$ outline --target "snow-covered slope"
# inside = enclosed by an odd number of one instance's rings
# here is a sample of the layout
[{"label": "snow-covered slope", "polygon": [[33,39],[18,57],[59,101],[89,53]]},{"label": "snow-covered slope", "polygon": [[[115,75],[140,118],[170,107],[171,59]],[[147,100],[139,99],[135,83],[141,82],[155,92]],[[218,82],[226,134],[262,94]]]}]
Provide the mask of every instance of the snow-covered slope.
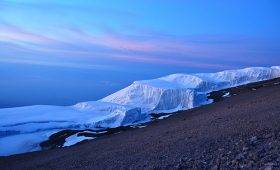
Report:
[{"label": "snow-covered slope", "polygon": [[157,79],[149,80],[136,81],[129,86],[121,90],[98,101],[85,102],[77,104],[73,106],[44,106],[40,105],[5,109],[0,109],[0,155],[6,155],[30,151],[34,150],[38,150],[38,144],[46,139],[52,134],[63,129],[76,129],[108,127],[116,127],[149,120],[148,113],[170,112],[188,109],[208,103],[207,98],[207,93],[211,91],[274,78],[280,77],[280,66],[266,68],[260,67],[247,68],[239,70],[231,70],[214,73],[184,74],[174,74],[163,77]]},{"label": "snow-covered slope", "polygon": [[[0,109],[1,120],[6,120],[4,121],[0,121],[0,131],[8,133],[26,133],[35,132],[39,131],[43,129],[49,129],[47,130],[66,128],[95,128],[97,123],[99,127],[103,123],[105,127],[116,127],[134,122],[136,120],[140,119],[141,110],[137,108],[110,103],[102,102],[86,102],[84,103],[79,103],[73,106],[66,107],[62,106],[51,106],[41,105],[22,107],[14,108]],[[114,119],[114,121],[110,120]]]},{"label": "snow-covered slope", "polygon": [[141,108],[143,112],[166,112],[192,108],[207,103],[206,93],[211,91],[236,86],[253,82],[275,78],[280,76],[280,71],[279,67],[273,67],[269,68],[261,67],[255,67],[253,68],[247,68],[239,70],[231,70],[214,73],[186,74],[174,74],[156,79],[140,81],[136,81],[131,85],[119,91],[100,100],[101,101],[115,103],[123,105],[129,105]]},{"label": "snow-covered slope", "polygon": [[29,151],[38,150],[40,142],[47,140],[50,135],[64,129],[85,129],[89,128],[93,129],[103,127],[116,127],[133,123],[140,120],[141,116],[141,109],[133,107],[104,102],[92,101],[94,102],[89,102],[79,103],[73,106],[63,107],[65,106],[50,106],[40,105],[14,108],[0,109],[0,155],[6,155],[25,152]]}]

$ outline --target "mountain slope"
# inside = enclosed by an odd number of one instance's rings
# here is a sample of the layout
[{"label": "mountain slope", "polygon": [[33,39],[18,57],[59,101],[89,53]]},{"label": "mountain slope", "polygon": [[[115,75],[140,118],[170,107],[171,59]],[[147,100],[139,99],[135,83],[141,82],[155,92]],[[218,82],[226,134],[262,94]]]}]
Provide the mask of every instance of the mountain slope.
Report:
[{"label": "mountain slope", "polygon": [[238,92],[237,96],[226,97],[223,101],[193,109],[179,112],[168,118],[160,121],[153,122],[145,128],[135,129],[85,142],[72,147],[39,152],[29,153],[0,158],[0,167],[3,169],[19,169],[23,168],[30,169],[125,169],[222,169],[236,169],[240,168],[253,169],[266,169],[280,169],[280,156],[279,158],[280,146],[280,78],[270,86],[265,85],[255,90],[251,86],[239,88],[230,91]]},{"label": "mountain slope", "polygon": [[[216,90],[269,79],[280,77],[280,66],[275,67],[255,67],[236,70],[231,70],[214,73],[184,74],[174,74],[156,79],[137,81],[131,85],[121,90],[98,101],[83,102],[72,106],[32,106],[4,109],[0,109],[0,147],[5,149],[0,149],[0,155],[6,155],[30,151],[39,150],[39,143],[47,139],[52,134],[64,129],[90,129],[115,127],[143,122],[150,121],[150,113],[168,113],[180,110],[186,110],[212,102],[207,97],[207,93]],[[6,148],[9,144],[13,141],[12,146]]]}]

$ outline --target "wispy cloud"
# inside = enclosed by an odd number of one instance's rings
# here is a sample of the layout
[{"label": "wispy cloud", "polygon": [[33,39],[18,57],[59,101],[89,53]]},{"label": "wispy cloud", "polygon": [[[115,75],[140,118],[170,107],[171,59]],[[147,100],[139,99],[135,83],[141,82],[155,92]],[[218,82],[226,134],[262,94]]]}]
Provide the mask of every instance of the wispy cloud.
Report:
[{"label": "wispy cloud", "polygon": [[121,68],[115,66],[107,65],[87,64],[85,63],[64,62],[56,62],[46,61],[22,59],[4,59],[0,58],[0,63],[4,63],[19,64],[37,65],[41,66],[56,67],[73,68],[83,69],[98,70],[120,70]]},{"label": "wispy cloud", "polygon": [[[93,58],[106,58],[111,60],[115,60],[156,64],[164,65],[185,66],[190,66],[200,68],[230,68],[234,65],[230,62],[241,63],[248,63],[257,64],[266,61],[268,64],[267,58],[272,58],[280,54],[280,46],[279,42],[274,40],[240,36],[239,37],[225,36],[205,36],[179,37],[167,35],[161,35],[157,34],[147,35],[136,34],[130,35],[119,34],[114,32],[105,32],[102,34],[96,35],[77,28],[69,28],[62,31],[53,38],[43,34],[34,33],[12,25],[6,24],[0,26],[0,42],[10,43],[11,45],[16,44],[24,50],[33,52],[59,56],[71,56]],[[266,45],[268,43],[273,45]]]},{"label": "wispy cloud", "polygon": [[6,42],[17,43],[22,43],[41,44],[49,44],[54,43],[54,40],[43,35],[36,34],[29,31],[24,30],[19,27],[5,23],[4,25],[3,22],[0,26],[0,41]]}]

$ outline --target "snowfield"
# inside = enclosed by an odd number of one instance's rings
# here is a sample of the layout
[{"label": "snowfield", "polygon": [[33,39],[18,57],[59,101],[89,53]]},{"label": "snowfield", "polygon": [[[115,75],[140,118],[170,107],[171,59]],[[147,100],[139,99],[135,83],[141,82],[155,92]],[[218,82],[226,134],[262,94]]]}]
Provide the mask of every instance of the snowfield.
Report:
[{"label": "snowfield", "polygon": [[[151,80],[136,81],[127,87],[98,101],[83,102],[72,106],[52,106],[40,105],[12,108],[0,109],[0,155],[8,155],[32,151],[40,149],[39,143],[45,140],[52,134],[64,129],[89,129],[115,127],[133,124],[150,120],[149,113],[168,113],[200,106],[212,102],[207,100],[207,93],[213,91],[259,81],[280,77],[280,66],[272,67],[255,67],[236,70],[231,70],[214,73],[184,74],[174,74]],[[87,138],[73,136],[67,140],[65,146],[71,145]]]}]

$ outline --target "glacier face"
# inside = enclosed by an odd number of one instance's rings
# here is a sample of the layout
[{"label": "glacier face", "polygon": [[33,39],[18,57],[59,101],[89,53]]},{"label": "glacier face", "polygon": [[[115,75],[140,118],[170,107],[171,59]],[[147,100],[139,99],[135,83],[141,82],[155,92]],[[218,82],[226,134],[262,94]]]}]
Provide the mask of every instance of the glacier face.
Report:
[{"label": "glacier face", "polygon": [[254,82],[275,78],[280,76],[280,67],[270,67],[272,68],[260,67],[247,68],[238,70],[230,70],[214,73],[183,74],[173,74],[168,76],[150,80],[136,81],[131,85],[119,91],[100,100],[104,102],[116,103],[122,105],[129,105],[141,108],[143,113],[146,112],[164,112],[188,109],[207,103],[207,93],[212,91]]},{"label": "glacier face", "polygon": [[47,106],[43,105],[12,108],[4,109],[0,109],[0,148],[6,148],[0,150],[0,155],[7,155],[31,151],[39,149],[39,143],[47,139],[50,135],[63,129],[78,129],[115,127],[132,124],[142,121],[149,121],[149,113],[166,113],[193,108],[207,103],[207,93],[213,91],[249,83],[280,77],[280,66],[272,67],[255,67],[236,70],[230,70],[214,73],[182,74],[174,74],[155,79],[149,80],[136,81],[127,87],[98,101],[82,102],[72,106]]}]

